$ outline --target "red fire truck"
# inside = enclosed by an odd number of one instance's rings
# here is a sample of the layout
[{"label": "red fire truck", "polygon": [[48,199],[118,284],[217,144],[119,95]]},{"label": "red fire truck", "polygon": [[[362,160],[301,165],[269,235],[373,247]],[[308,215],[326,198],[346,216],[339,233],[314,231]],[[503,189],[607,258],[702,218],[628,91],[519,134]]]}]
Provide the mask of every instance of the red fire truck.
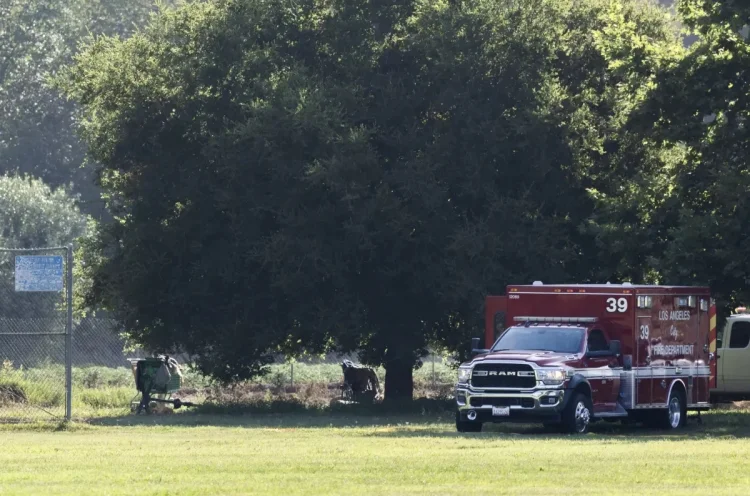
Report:
[{"label": "red fire truck", "polygon": [[460,366],[456,395],[456,425],[459,432],[478,432],[486,422],[537,422],[562,428],[567,432],[586,433],[591,422],[603,419],[628,419],[675,429],[684,426],[688,410],[698,411],[710,409],[709,390],[716,385],[716,310],[707,287],[687,287],[617,284],[583,285],[546,285],[536,282],[531,285],[508,285],[506,296],[489,296],[486,301],[485,349],[479,349],[479,338],[474,338],[472,344],[474,359]]}]

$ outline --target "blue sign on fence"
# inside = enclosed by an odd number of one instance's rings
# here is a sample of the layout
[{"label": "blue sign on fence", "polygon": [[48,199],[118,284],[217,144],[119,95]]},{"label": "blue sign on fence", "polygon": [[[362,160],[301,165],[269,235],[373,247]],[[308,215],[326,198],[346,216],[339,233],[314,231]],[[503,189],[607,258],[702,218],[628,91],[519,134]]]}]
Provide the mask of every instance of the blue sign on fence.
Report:
[{"label": "blue sign on fence", "polygon": [[21,292],[58,292],[63,290],[63,256],[17,256],[15,259],[15,290]]}]

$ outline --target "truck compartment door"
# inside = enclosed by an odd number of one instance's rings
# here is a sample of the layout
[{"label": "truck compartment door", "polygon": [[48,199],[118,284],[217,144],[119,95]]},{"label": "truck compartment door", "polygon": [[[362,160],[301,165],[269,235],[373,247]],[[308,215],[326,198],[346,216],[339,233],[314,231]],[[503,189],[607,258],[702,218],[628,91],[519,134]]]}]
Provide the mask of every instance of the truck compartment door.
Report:
[{"label": "truck compartment door", "polygon": [[636,395],[635,400],[636,405],[647,405],[652,403],[652,376],[650,350],[651,316],[637,317],[636,342],[636,358],[634,366],[635,372],[635,391]]}]

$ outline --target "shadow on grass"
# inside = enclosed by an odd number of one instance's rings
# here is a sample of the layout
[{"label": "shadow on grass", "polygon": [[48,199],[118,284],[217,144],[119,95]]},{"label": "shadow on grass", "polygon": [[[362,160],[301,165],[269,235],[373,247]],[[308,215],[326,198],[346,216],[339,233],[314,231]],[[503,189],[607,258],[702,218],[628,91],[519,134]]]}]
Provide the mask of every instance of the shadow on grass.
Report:
[{"label": "shadow on grass", "polygon": [[173,426],[196,427],[211,426],[257,428],[318,428],[341,427],[368,427],[403,425],[428,425],[454,421],[453,401],[443,400],[419,399],[408,403],[384,403],[369,405],[358,404],[346,405],[337,404],[325,407],[314,407],[295,402],[285,402],[279,401],[226,406],[208,404],[184,410],[174,414],[128,415],[94,418],[84,420],[88,425],[128,427],[135,426]]},{"label": "shadow on grass", "polygon": [[620,439],[629,442],[642,442],[656,440],[702,439],[719,437],[750,438],[750,409],[721,409],[702,414],[700,423],[698,414],[690,413],[686,428],[673,432],[651,428],[638,424],[600,421],[592,425],[591,435],[573,436],[556,433],[538,425],[510,424],[485,424],[483,432],[476,434],[462,434],[455,432],[453,401],[420,399],[412,402],[399,404],[349,405],[336,404],[326,407],[312,407],[296,402],[268,402],[242,405],[222,406],[208,404],[167,415],[125,415],[87,419],[83,423],[90,426],[123,427],[203,427],[208,426],[249,428],[346,428],[391,427],[373,432],[362,432],[366,436],[389,438],[426,437],[476,438],[487,439],[521,436],[530,439],[554,439],[567,438],[585,441],[600,441],[604,438]]},{"label": "shadow on grass", "polygon": [[369,436],[389,438],[408,437],[458,437],[484,439],[512,438],[537,439],[567,439],[579,441],[601,441],[605,439],[615,439],[626,442],[645,442],[657,440],[678,440],[724,438],[750,438],[750,411],[719,411],[701,415],[700,420],[697,414],[689,415],[686,427],[673,432],[645,426],[639,423],[608,422],[604,421],[596,422],[592,425],[590,434],[582,436],[569,434],[561,434],[540,425],[529,425],[509,423],[503,424],[485,424],[482,433],[457,433],[452,429],[442,429],[431,426],[426,429],[406,429],[395,431],[367,433]]}]

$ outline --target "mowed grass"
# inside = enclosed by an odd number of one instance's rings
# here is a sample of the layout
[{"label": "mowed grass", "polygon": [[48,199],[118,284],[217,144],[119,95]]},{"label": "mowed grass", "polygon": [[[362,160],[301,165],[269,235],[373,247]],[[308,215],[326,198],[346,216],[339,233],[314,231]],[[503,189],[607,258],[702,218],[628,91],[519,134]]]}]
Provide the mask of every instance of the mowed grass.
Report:
[{"label": "mowed grass", "polygon": [[449,416],[377,416],[337,414],[303,415],[211,415],[188,413],[165,416],[103,418],[57,431],[45,426],[0,426],[0,494],[178,494],[199,495],[222,494],[344,494],[348,495],[455,494],[684,494],[750,494],[750,411],[722,411],[705,415],[701,426],[692,417],[687,429],[676,436],[636,426],[598,423],[593,433],[584,437],[550,435],[535,427],[495,426],[480,434],[456,434]]}]

